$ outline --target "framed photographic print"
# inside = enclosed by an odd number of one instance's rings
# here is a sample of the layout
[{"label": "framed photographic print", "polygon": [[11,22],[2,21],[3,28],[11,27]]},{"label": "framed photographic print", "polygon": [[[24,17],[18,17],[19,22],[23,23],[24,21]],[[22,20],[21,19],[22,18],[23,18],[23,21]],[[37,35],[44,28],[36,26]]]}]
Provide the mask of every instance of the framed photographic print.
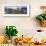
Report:
[{"label": "framed photographic print", "polygon": [[3,12],[4,16],[29,16],[29,5],[5,5],[4,8]]}]

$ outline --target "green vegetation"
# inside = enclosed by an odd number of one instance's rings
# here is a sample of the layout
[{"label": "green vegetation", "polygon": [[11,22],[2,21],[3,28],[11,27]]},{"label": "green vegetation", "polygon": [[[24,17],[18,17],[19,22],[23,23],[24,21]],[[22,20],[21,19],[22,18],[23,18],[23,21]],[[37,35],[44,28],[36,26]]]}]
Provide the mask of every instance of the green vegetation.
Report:
[{"label": "green vegetation", "polygon": [[18,32],[15,26],[6,26],[5,33],[7,37],[11,38],[12,36],[16,36]]},{"label": "green vegetation", "polygon": [[36,19],[40,21],[46,20],[46,14],[43,14],[36,16]]}]

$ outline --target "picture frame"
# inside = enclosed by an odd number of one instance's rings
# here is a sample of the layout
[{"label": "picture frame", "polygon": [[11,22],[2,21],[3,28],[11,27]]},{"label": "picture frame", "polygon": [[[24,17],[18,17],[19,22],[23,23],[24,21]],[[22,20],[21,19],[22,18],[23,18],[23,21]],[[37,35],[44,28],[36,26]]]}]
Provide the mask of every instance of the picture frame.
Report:
[{"label": "picture frame", "polygon": [[21,5],[23,4],[19,5],[4,5],[3,8],[3,13],[4,15],[2,16],[29,16],[29,5],[23,5],[25,4]]}]

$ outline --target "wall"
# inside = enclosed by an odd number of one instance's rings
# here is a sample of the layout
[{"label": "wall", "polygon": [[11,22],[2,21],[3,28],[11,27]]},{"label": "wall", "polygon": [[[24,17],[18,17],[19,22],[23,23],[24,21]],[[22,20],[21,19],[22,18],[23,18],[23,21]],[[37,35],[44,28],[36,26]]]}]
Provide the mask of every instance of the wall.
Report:
[{"label": "wall", "polygon": [[[31,36],[31,35],[36,33],[36,29],[42,29],[46,30],[46,29],[39,26],[35,18],[36,15],[41,13],[40,8],[41,5],[46,5],[46,0],[0,0],[0,33],[1,35],[4,34],[4,29],[6,25],[15,25],[17,27],[18,31],[19,31],[18,36],[21,36],[23,34],[25,36]],[[4,17],[3,15],[2,6],[5,4],[15,4],[13,5],[20,4],[29,4],[30,6],[30,16],[28,17]]]}]

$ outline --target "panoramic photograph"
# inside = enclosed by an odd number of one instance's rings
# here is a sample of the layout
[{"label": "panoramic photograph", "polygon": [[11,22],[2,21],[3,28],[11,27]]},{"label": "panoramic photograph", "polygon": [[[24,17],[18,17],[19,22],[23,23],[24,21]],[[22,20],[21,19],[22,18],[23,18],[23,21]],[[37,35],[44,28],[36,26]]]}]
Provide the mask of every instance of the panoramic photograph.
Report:
[{"label": "panoramic photograph", "polygon": [[27,6],[5,6],[5,14],[27,14]]}]

